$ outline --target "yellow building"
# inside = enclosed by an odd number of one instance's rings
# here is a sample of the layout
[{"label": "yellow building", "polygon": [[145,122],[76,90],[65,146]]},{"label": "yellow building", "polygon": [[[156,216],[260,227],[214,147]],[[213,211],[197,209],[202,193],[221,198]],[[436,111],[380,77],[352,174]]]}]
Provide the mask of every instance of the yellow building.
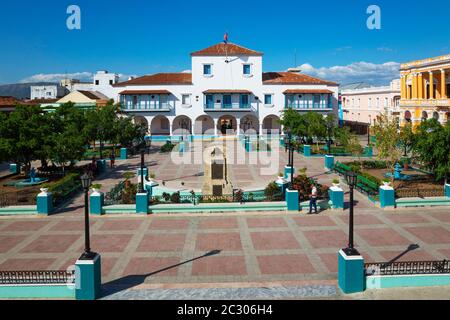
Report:
[{"label": "yellow building", "polygon": [[402,64],[400,69],[401,77],[401,93],[400,108],[402,113],[401,124],[403,125],[407,122],[411,122],[415,127],[422,121],[433,117],[443,124],[450,120],[450,55],[446,55],[438,57],[415,61],[408,63]]}]

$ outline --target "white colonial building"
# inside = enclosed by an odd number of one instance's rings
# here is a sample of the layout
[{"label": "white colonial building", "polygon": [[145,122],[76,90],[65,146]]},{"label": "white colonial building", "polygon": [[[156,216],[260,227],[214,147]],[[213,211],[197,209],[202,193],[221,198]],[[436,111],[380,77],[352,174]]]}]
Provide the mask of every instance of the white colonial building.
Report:
[{"label": "white colonial building", "polygon": [[204,135],[219,135],[226,134],[227,129],[233,129],[233,134],[239,134],[252,128],[258,133],[268,133],[282,129],[278,121],[284,108],[292,108],[301,112],[314,111],[325,115],[333,112],[337,119],[338,105],[338,83],[322,80],[303,74],[298,70],[291,70],[287,72],[263,72],[263,54],[234,44],[220,43],[191,54],[191,73],[162,73],[144,76],[110,86],[99,91],[121,103],[122,111],[132,117],[137,122],[147,124],[150,135],[177,135],[181,134]]}]

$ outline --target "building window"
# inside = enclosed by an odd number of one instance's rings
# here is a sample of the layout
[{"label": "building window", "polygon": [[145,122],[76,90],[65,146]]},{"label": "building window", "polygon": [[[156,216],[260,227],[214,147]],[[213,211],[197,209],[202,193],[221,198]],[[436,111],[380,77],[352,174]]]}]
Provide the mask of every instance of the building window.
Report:
[{"label": "building window", "polygon": [[319,94],[314,94],[313,97],[313,106],[314,108],[318,108],[320,107],[321,95]]},{"label": "building window", "polygon": [[223,108],[231,108],[232,104],[231,99],[231,95],[223,95]]},{"label": "building window", "polygon": [[133,107],[136,108],[138,103],[138,97],[137,96],[133,96]]},{"label": "building window", "polygon": [[99,80],[95,80],[95,85],[99,85]]},{"label": "building window", "polygon": [[191,105],[191,95],[189,94],[183,94],[182,97],[182,105]]},{"label": "building window", "polygon": [[212,65],[210,64],[207,64],[203,65],[203,74],[206,76],[211,76],[212,74]]},{"label": "building window", "polygon": [[368,101],[368,107],[371,108],[372,106],[372,98],[369,98]]},{"label": "building window", "polygon": [[213,95],[206,95],[205,100],[205,107],[208,109],[213,109],[214,107],[214,100]]},{"label": "building window", "polygon": [[249,64],[244,64],[243,67],[243,74],[249,76],[247,75],[251,75],[251,65]]},{"label": "building window", "polygon": [[247,95],[241,95],[240,98],[240,107],[243,108],[248,108],[249,106],[249,96]]},{"label": "building window", "polygon": [[270,94],[266,94],[264,97],[264,104],[267,105],[272,105],[272,95]]},{"label": "building window", "polygon": [[109,80],[109,84],[112,85],[113,85],[113,80]]}]

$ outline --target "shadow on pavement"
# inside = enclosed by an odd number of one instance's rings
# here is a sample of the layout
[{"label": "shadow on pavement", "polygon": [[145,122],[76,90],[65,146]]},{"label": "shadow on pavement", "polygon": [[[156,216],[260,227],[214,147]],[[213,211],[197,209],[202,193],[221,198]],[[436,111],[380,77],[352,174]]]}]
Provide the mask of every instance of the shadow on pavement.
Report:
[{"label": "shadow on pavement", "polygon": [[175,265],[169,266],[165,268],[146,274],[140,275],[128,275],[124,277],[109,282],[102,285],[102,292],[101,297],[103,298],[116,293],[129,289],[144,283],[147,277],[150,277],[156,274],[169,270],[200,259],[216,255],[221,253],[221,250],[213,250],[201,256],[185,261]]}]

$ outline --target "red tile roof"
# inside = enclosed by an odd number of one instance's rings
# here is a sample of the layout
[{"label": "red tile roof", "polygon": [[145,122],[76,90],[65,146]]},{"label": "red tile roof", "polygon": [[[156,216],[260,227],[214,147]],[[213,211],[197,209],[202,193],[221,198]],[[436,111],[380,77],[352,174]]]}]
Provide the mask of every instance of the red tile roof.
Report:
[{"label": "red tile roof", "polygon": [[191,53],[191,56],[226,56],[224,55],[233,56],[245,55],[248,56],[261,56],[264,54],[253,50],[231,43],[226,44],[224,43],[219,43],[202,50]]},{"label": "red tile roof", "polygon": [[282,92],[285,94],[333,94],[333,92],[329,90],[321,89],[316,90],[312,89],[292,89]]},{"label": "red tile roof", "polygon": [[114,87],[119,87],[137,85],[192,85],[192,74],[188,73],[160,73],[156,74],[144,76],[127,81],[116,84]]},{"label": "red tile roof", "polygon": [[126,90],[119,93],[121,95],[150,95],[155,94],[153,95],[166,94],[171,94],[171,92],[167,90]]},{"label": "red tile roof", "polygon": [[324,80],[303,74],[299,73],[287,72],[270,72],[266,73],[263,73],[263,84],[275,84],[273,85],[281,84],[285,84],[287,85],[292,84],[313,84],[332,85],[334,86],[339,84],[333,82]]},{"label": "red tile roof", "polygon": [[19,100],[13,97],[9,96],[0,96],[0,107],[13,107],[20,102]]}]

